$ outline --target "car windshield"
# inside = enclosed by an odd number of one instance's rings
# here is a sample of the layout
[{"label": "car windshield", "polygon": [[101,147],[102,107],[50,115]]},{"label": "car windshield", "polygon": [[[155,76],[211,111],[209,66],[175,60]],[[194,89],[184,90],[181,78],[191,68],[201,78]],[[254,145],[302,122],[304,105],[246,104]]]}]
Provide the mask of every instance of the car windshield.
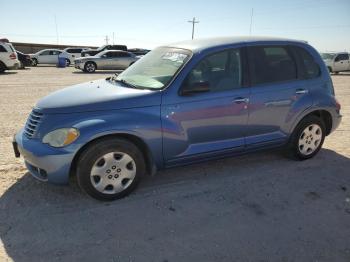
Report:
[{"label": "car windshield", "polygon": [[167,85],[174,77],[179,70],[180,70],[190,57],[191,52],[187,50],[167,47],[160,47],[150,52],[141,59],[136,63],[117,76],[116,81],[124,81],[131,84],[136,88],[157,89],[161,89]]},{"label": "car windshield", "polygon": [[102,46],[95,50],[99,51],[103,50],[106,46],[107,45],[104,45]]},{"label": "car windshield", "polygon": [[321,53],[321,55],[322,59],[327,60],[332,60],[334,58],[335,54],[333,53]]}]

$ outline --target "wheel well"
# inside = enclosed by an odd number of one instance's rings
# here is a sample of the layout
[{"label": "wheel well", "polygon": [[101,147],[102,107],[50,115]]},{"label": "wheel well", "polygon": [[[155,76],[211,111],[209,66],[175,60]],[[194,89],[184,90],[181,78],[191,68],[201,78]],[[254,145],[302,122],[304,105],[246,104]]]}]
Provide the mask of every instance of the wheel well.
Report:
[{"label": "wheel well", "polygon": [[75,155],[72,162],[70,170],[70,175],[75,175],[77,166],[77,162],[82,153],[89,147],[93,144],[105,139],[112,138],[123,138],[136,145],[141,151],[144,157],[144,158],[146,165],[146,169],[148,174],[152,174],[154,166],[154,164],[152,156],[148,147],[143,140],[136,136],[128,134],[122,133],[120,134],[115,134],[102,136],[90,141],[81,148],[78,151]]},{"label": "wheel well", "polygon": [[6,65],[1,61],[0,62],[0,68],[7,69]]},{"label": "wheel well", "polygon": [[332,129],[332,117],[330,113],[328,111],[324,110],[316,110],[318,111],[314,111],[307,115],[314,115],[320,118],[324,122],[326,129],[326,135],[329,135]]}]

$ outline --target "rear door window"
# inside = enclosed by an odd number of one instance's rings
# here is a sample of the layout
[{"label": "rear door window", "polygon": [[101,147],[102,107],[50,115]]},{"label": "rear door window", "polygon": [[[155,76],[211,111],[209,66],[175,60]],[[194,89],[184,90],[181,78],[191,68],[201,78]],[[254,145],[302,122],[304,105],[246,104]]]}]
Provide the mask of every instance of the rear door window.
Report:
[{"label": "rear door window", "polygon": [[0,52],[7,52],[7,51],[4,46],[0,45]]},{"label": "rear door window", "polygon": [[253,46],[248,48],[249,62],[250,62],[251,80],[253,85],[289,81],[297,79],[297,72],[296,63],[294,60],[292,55],[286,46]]}]

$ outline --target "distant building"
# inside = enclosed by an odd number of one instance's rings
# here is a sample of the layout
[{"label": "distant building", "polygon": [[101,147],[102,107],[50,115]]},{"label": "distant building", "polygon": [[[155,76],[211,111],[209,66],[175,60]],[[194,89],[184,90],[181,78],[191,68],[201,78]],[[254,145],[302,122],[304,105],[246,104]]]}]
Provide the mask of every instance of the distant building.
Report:
[{"label": "distant building", "polygon": [[50,49],[48,48],[57,49],[64,49],[68,47],[75,47],[94,48],[98,48],[94,46],[85,46],[67,45],[63,45],[49,44],[31,43],[27,43],[11,42],[12,44],[15,48],[17,50],[27,54],[31,53],[35,53],[43,49]]}]

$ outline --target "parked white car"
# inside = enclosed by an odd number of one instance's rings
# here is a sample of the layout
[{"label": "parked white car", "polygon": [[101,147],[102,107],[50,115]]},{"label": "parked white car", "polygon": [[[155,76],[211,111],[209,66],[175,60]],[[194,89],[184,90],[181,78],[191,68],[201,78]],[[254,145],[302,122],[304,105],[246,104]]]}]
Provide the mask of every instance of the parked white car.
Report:
[{"label": "parked white car", "polygon": [[89,49],[89,48],[69,47],[71,48],[66,48],[62,51],[64,51],[68,53],[72,56],[73,60],[70,61],[72,61],[76,58],[80,58],[81,56],[81,52]]},{"label": "parked white car", "polygon": [[30,55],[32,60],[32,65],[35,66],[39,64],[58,64],[58,57],[64,57],[66,60],[66,65],[69,66],[73,60],[72,56],[68,53],[62,50],[56,49],[45,49],[33,54]]},{"label": "parked white car", "polygon": [[321,56],[325,63],[329,71],[336,74],[340,72],[349,71],[350,71],[350,63],[349,54],[345,52],[341,52],[337,53],[321,53]]},{"label": "parked white car", "polygon": [[4,72],[6,70],[16,69],[19,67],[20,63],[18,59],[17,54],[13,46],[9,43],[7,39],[0,39],[0,73]]}]

